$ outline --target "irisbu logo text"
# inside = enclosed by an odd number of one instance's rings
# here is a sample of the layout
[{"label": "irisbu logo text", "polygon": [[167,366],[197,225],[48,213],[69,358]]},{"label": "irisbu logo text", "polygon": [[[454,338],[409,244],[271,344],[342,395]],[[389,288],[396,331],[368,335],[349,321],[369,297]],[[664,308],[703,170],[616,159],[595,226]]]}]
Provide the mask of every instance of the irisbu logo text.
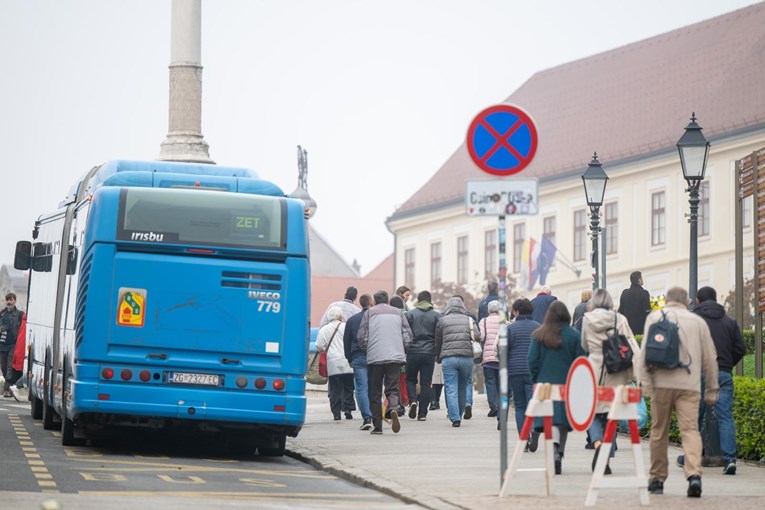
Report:
[{"label": "irisbu logo text", "polygon": [[164,238],[164,234],[151,232],[133,232],[131,235],[131,240],[138,241],[143,241],[162,242]]}]

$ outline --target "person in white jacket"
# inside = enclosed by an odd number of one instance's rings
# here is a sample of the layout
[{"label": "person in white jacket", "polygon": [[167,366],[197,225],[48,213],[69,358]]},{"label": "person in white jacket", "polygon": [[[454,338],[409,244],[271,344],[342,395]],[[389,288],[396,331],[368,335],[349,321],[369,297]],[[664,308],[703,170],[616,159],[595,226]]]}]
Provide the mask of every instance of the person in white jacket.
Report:
[{"label": "person in white jacket", "polygon": [[345,356],[343,338],[345,327],[343,311],[339,306],[332,306],[327,312],[328,323],[319,330],[316,342],[316,351],[321,352],[327,352],[328,386],[328,394],[331,410],[335,420],[341,420],[341,412],[344,413],[346,419],[353,419],[352,411],[356,409],[354,397],[354,384],[353,371]]}]

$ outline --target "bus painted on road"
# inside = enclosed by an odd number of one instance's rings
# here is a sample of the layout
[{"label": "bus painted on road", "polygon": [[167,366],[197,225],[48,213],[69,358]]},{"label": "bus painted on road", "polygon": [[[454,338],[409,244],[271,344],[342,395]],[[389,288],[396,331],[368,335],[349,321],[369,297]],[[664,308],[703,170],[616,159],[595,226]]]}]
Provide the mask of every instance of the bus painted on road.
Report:
[{"label": "bus painted on road", "polygon": [[56,211],[40,216],[34,225],[32,241],[19,241],[14,266],[30,270],[28,306],[29,384],[32,415],[47,429],[60,428],[63,445],[75,445],[126,426],[222,432],[233,447],[267,455],[284,455],[286,436],[296,436],[305,420],[305,371],[309,338],[310,275],[307,221],[303,201],[286,196],[277,186],[260,179],[250,170],[201,164],[158,162],[112,161],[93,168],[78,181]]}]

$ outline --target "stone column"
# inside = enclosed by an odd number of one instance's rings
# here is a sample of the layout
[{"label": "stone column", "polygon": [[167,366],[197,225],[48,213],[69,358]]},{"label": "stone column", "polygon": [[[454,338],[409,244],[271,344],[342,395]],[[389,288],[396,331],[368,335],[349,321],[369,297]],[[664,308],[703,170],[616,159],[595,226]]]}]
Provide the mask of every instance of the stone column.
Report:
[{"label": "stone column", "polygon": [[171,62],[169,66],[169,121],[167,137],[162,145],[158,160],[209,163],[214,163],[209,156],[208,145],[201,133],[202,68],[201,61],[201,0],[172,0],[171,25]]}]

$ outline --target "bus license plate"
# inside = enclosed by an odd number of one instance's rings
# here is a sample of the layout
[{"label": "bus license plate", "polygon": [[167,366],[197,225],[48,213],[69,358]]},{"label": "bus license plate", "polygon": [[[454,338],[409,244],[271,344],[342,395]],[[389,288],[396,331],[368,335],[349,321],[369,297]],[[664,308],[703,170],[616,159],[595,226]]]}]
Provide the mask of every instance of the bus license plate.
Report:
[{"label": "bus license plate", "polygon": [[218,386],[219,384],[220,376],[212,374],[188,373],[180,372],[172,372],[170,375],[169,382],[177,384],[188,384],[203,385]]}]

